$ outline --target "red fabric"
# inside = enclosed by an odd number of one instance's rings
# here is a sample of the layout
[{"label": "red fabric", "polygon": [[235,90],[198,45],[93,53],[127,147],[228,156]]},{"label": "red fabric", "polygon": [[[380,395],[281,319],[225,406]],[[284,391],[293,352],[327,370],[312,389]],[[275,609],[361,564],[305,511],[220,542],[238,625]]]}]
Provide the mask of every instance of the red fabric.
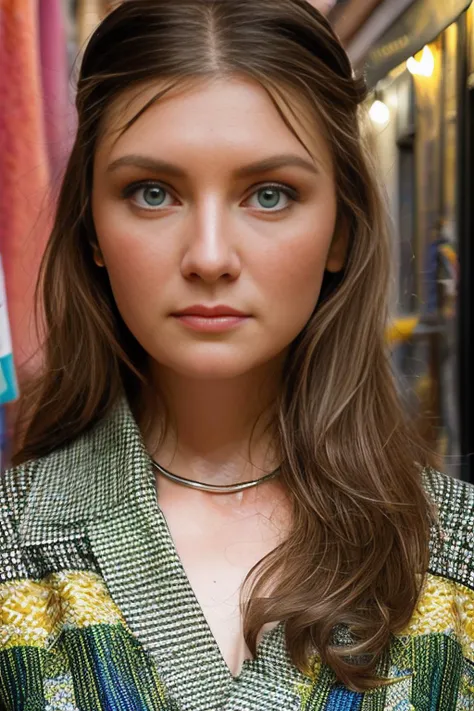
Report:
[{"label": "red fabric", "polygon": [[[34,289],[39,265],[51,224],[51,199],[49,193],[49,169],[45,138],[39,47],[38,14],[38,0],[0,0],[0,247],[4,261],[7,295],[16,365],[24,364],[38,350],[34,326]],[[34,367],[36,359],[32,359],[29,366]]]},{"label": "red fabric", "polygon": [[73,141],[75,130],[75,112],[73,100],[72,80],[69,84],[69,77],[66,28],[62,0],[39,0],[40,47],[45,126],[47,145],[50,163],[52,182],[56,187],[60,182]]}]

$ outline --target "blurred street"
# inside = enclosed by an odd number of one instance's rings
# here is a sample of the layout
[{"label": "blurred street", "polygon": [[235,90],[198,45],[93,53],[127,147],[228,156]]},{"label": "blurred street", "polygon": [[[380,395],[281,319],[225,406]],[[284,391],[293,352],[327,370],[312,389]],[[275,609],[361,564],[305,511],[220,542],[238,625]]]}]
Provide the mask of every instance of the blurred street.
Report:
[{"label": "blurred street", "polygon": [[444,469],[454,475],[473,480],[470,455],[473,450],[471,351],[473,338],[471,269],[472,197],[472,167],[473,95],[471,90],[474,66],[473,6],[465,0],[403,0],[359,3],[347,0],[336,4],[328,14],[345,45],[356,71],[364,72],[370,91],[365,129],[385,189],[393,223],[393,256],[396,279],[393,285],[392,320],[387,334],[401,391],[409,408],[416,414],[418,425],[430,446],[438,452]]}]

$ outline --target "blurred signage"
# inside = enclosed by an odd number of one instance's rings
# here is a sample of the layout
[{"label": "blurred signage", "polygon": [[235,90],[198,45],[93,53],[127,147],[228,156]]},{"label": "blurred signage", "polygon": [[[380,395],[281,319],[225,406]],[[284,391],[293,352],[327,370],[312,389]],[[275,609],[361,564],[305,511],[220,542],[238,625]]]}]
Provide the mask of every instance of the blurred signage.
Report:
[{"label": "blurred signage", "polygon": [[459,15],[471,5],[472,0],[419,0],[409,7],[384,35],[371,47],[365,63],[365,74],[369,86],[375,86],[378,80],[386,76],[391,70],[409,57],[414,55],[437,36],[449,25],[457,19]]}]

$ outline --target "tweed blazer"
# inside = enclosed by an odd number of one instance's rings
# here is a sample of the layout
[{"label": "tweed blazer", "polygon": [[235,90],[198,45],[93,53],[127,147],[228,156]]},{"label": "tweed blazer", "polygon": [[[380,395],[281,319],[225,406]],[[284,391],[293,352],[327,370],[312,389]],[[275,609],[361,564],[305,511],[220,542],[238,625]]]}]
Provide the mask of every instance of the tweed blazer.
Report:
[{"label": "tweed blazer", "polygon": [[158,502],[150,461],[137,426],[125,400],[120,402],[98,425],[72,443],[44,457],[3,473],[0,486],[0,707],[9,711],[320,711],[474,711],[474,487],[430,470],[425,474],[426,488],[438,507],[441,535],[432,535],[430,564],[417,608],[407,628],[394,638],[380,669],[389,682],[384,688],[362,694],[343,687],[315,654],[311,673],[304,674],[292,665],[286,650],[284,624],[280,624],[262,638],[256,658],[246,661],[238,677],[232,675],[219,650],[183,568]]}]

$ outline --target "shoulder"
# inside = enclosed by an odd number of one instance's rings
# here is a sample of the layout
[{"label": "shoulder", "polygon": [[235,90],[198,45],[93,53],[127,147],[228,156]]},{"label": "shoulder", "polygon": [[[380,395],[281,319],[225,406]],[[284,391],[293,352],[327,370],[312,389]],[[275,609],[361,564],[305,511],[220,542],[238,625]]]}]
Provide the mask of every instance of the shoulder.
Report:
[{"label": "shoulder", "polygon": [[23,518],[32,506],[42,504],[37,498],[45,499],[53,492],[64,489],[68,479],[73,475],[75,480],[74,489],[78,486],[83,470],[87,470],[94,447],[92,443],[87,441],[90,437],[82,435],[66,445],[56,448],[50,453],[6,470],[0,474],[0,548],[5,547],[14,538]]},{"label": "shoulder", "polygon": [[0,578],[9,572],[5,569],[11,557],[20,559],[20,552],[25,542],[23,532],[25,521],[39,517],[47,506],[58,511],[65,508],[61,491],[67,480],[73,473],[79,477],[81,469],[79,465],[80,453],[85,450],[79,441],[57,449],[46,455],[8,469],[0,473]]},{"label": "shoulder", "polygon": [[19,520],[26,505],[39,461],[40,460],[26,463],[14,468],[8,469],[0,474],[0,551],[8,548],[14,543]]},{"label": "shoulder", "polygon": [[[63,538],[92,520],[102,517],[132,495],[136,487],[136,481],[140,476],[147,482],[149,466],[140,433],[126,401],[120,399],[103,418],[70,442],[39,458],[8,470],[0,475],[0,557],[10,559],[12,549],[25,554],[44,540],[52,541]],[[4,567],[0,559],[0,574]]]},{"label": "shoulder", "polygon": [[461,481],[433,470],[427,470],[424,474],[425,489],[436,508],[438,519],[438,525],[433,530],[431,541],[431,560],[430,564],[431,572],[453,580],[474,589],[474,486],[466,482]]},{"label": "shoulder", "polygon": [[46,545],[52,550],[62,538],[71,538],[74,530],[74,523],[87,516],[90,499],[90,482],[94,475],[93,461],[97,442],[88,435],[83,435],[64,446],[57,448],[50,453],[0,473],[0,583],[9,582],[15,579],[35,577],[38,551]]}]

